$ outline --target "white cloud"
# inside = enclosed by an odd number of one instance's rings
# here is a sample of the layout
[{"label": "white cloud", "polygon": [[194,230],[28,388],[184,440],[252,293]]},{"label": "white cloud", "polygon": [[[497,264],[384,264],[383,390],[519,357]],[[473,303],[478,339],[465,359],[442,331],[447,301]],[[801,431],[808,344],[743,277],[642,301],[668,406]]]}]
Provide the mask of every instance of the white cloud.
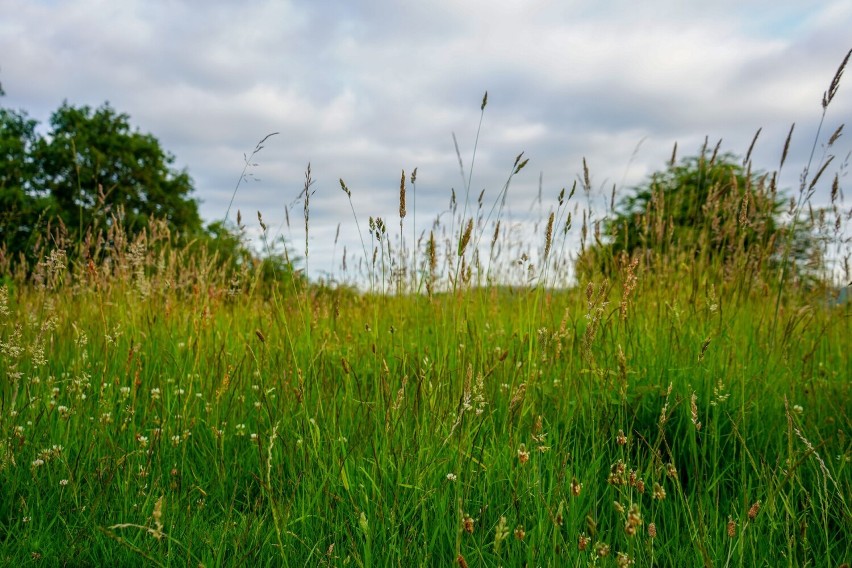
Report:
[{"label": "white cloud", "polygon": [[[775,166],[790,123],[797,122],[786,183],[793,187],[809,152],[821,110],[819,102],[849,44],[852,6],[843,0],[811,6],[791,1],[687,3],[664,0],[643,2],[449,1],[402,3],[377,0],[355,3],[339,0],[323,3],[194,1],[142,2],[8,0],[0,31],[0,79],[7,93],[3,105],[23,108],[42,121],[61,103],[98,105],[107,99],[143,130],[152,132],[195,178],[203,214],[212,220],[223,215],[247,154],[266,133],[279,132],[256,158],[258,182],[241,185],[236,204],[249,219],[261,208],[270,224],[281,223],[283,207],[299,194],[306,164],[311,161],[317,189],[312,216],[318,255],[330,255],[328,242],[339,222],[349,250],[360,250],[349,206],[336,181],[342,176],[350,186],[359,216],[395,215],[399,170],[418,168],[417,219],[424,229],[447,204],[450,188],[464,188],[450,134],[456,132],[465,166],[469,169],[483,91],[490,91],[470,191],[496,197],[518,152],[525,151],[531,165],[512,182],[510,206],[525,212],[538,191],[538,173],[543,172],[543,197],[548,200],[574,181],[586,156],[596,185],[608,192],[613,183],[630,186],[664,163],[677,140],[683,154],[695,152],[706,137],[726,139],[725,149],[744,153],[758,126],[764,129],[754,155],[767,169]],[[847,76],[829,112],[829,129],[852,114],[852,87]],[[849,140],[842,138],[837,153],[849,152]]]}]

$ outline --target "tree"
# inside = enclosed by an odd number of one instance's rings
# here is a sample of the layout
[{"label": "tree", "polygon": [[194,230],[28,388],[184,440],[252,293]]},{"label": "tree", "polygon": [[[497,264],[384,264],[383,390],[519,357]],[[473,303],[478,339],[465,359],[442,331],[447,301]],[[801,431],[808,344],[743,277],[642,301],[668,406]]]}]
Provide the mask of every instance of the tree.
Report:
[{"label": "tree", "polygon": [[5,212],[0,218],[3,230],[2,243],[10,253],[28,252],[38,232],[47,221],[59,217],[72,234],[79,237],[91,228],[103,228],[114,215],[120,215],[123,226],[133,234],[146,226],[150,217],[165,219],[172,229],[188,235],[200,234],[202,226],[196,201],[191,198],[193,183],[187,172],[173,169],[174,156],[164,151],[154,136],[131,129],[128,115],[117,113],[108,103],[95,110],[87,106],[77,108],[65,103],[50,117],[50,129],[44,137],[37,133],[38,123],[21,113],[0,108],[0,158],[3,168],[0,178],[0,204]]},{"label": "tree", "polygon": [[654,174],[620,201],[613,214],[602,223],[602,239],[583,251],[577,263],[577,271],[584,276],[596,272],[611,273],[617,269],[624,255],[630,257],[638,253],[690,263],[700,262],[709,267],[722,267],[739,259],[756,258],[758,263],[772,262],[779,232],[783,228],[777,220],[786,203],[776,191],[774,176],[753,172],[732,154],[707,153],[706,146],[699,155],[670,163],[666,169]]},{"label": "tree", "polygon": [[8,251],[15,253],[28,249],[29,239],[41,217],[51,214],[55,211],[51,199],[35,189],[32,184],[36,169],[32,156],[32,151],[37,138],[35,129],[37,125],[36,121],[28,118],[26,114],[0,108],[0,235]]},{"label": "tree", "polygon": [[193,190],[192,181],[187,172],[173,170],[174,156],[163,151],[155,136],[131,130],[128,115],[118,113],[106,104],[94,111],[87,105],[76,109],[65,103],[50,117],[51,130],[48,137],[39,139],[35,145],[34,156],[38,167],[36,183],[53,197],[67,227],[82,228],[90,225],[97,213],[123,208],[125,226],[132,231],[142,229],[150,216],[166,219],[172,228],[188,232],[199,232],[201,224],[196,202],[189,197]]}]

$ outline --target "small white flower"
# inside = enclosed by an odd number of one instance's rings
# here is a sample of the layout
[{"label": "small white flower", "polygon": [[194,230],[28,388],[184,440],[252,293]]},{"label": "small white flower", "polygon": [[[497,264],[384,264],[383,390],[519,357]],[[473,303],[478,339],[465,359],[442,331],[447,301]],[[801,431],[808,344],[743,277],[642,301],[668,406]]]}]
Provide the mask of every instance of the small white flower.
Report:
[{"label": "small white flower", "polygon": [[60,479],[59,485],[63,487],[67,486],[69,482],[68,481],[67,479],[62,479],[61,481]]},{"label": "small white flower", "polygon": [[451,482],[455,482],[457,480],[457,476],[453,473],[451,472],[446,475],[446,479]]}]

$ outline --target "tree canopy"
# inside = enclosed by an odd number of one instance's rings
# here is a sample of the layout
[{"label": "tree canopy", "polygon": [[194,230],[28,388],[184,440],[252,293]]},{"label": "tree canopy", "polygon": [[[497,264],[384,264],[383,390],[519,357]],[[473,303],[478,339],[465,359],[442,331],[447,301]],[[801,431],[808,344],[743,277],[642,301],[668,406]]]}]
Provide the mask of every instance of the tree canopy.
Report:
[{"label": "tree canopy", "polygon": [[[734,155],[707,151],[706,146],[700,154],[669,163],[665,169],[655,173],[620,200],[612,213],[598,226],[600,237],[580,254],[576,268],[581,275],[599,272],[610,273],[617,269],[622,258],[639,255],[690,263],[701,262],[703,266],[720,268],[735,261],[755,262],[758,267],[777,261],[778,236],[786,231],[779,219],[786,202],[777,191],[774,176],[756,172]],[[795,238],[799,245],[806,246],[806,236],[802,234]]]},{"label": "tree canopy", "polygon": [[38,122],[28,117],[26,112],[0,108],[0,229],[7,254],[29,253],[38,234],[48,223],[60,220],[69,231],[80,236],[90,228],[104,226],[115,215],[130,232],[140,231],[151,217],[166,220],[170,228],[185,234],[197,234],[203,229],[197,203],[191,196],[194,189],[192,180],[186,171],[174,169],[174,156],[164,150],[156,138],[131,127],[129,116],[116,111],[107,103],[96,109],[87,106],[75,107],[65,102],[51,115],[46,135],[39,134]]}]

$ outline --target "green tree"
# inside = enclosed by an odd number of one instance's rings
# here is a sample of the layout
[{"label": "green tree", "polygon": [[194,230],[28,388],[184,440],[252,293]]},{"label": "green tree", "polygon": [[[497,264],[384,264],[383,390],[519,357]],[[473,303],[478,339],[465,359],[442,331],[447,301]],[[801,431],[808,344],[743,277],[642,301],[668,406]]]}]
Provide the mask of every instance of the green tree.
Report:
[{"label": "green tree", "polygon": [[0,235],[8,253],[15,254],[29,249],[31,237],[42,220],[55,212],[51,198],[33,186],[33,180],[36,169],[32,156],[32,151],[37,139],[36,130],[37,122],[23,113],[0,108]]},{"label": "green tree", "polygon": [[655,173],[619,202],[612,215],[601,223],[601,239],[584,250],[577,262],[577,271],[582,275],[601,272],[608,274],[618,269],[621,259],[641,253],[646,257],[655,257],[657,262],[666,259],[679,263],[700,263],[709,268],[720,268],[737,260],[755,258],[761,263],[772,263],[781,228],[778,218],[786,203],[776,190],[774,177],[752,171],[733,155],[713,153],[709,156],[705,148],[699,155],[670,163],[665,170]]},{"label": "green tree", "polygon": [[193,184],[188,172],[174,169],[174,156],[164,151],[156,137],[131,128],[128,115],[116,112],[108,103],[94,110],[87,106],[76,108],[64,102],[51,116],[47,133],[42,137],[38,132],[38,123],[23,112],[0,108],[0,242],[8,256],[23,253],[32,260],[33,245],[48,224],[60,219],[73,237],[80,237],[89,230],[103,228],[117,215],[125,229],[134,234],[147,225],[149,218],[165,219],[171,229],[187,236],[202,234],[202,224],[196,201],[192,198]]},{"label": "green tree", "polygon": [[192,180],[186,171],[178,171],[173,168],[174,156],[164,151],[154,136],[131,129],[128,115],[119,113],[106,104],[95,110],[87,106],[76,108],[64,103],[50,118],[50,133],[35,142],[33,154],[37,168],[34,180],[35,186],[51,195],[67,227],[81,231],[92,225],[97,215],[121,211],[125,227],[134,233],[144,227],[151,216],[167,220],[171,228],[188,233],[196,233],[202,229],[196,202],[190,196],[193,190]]}]

